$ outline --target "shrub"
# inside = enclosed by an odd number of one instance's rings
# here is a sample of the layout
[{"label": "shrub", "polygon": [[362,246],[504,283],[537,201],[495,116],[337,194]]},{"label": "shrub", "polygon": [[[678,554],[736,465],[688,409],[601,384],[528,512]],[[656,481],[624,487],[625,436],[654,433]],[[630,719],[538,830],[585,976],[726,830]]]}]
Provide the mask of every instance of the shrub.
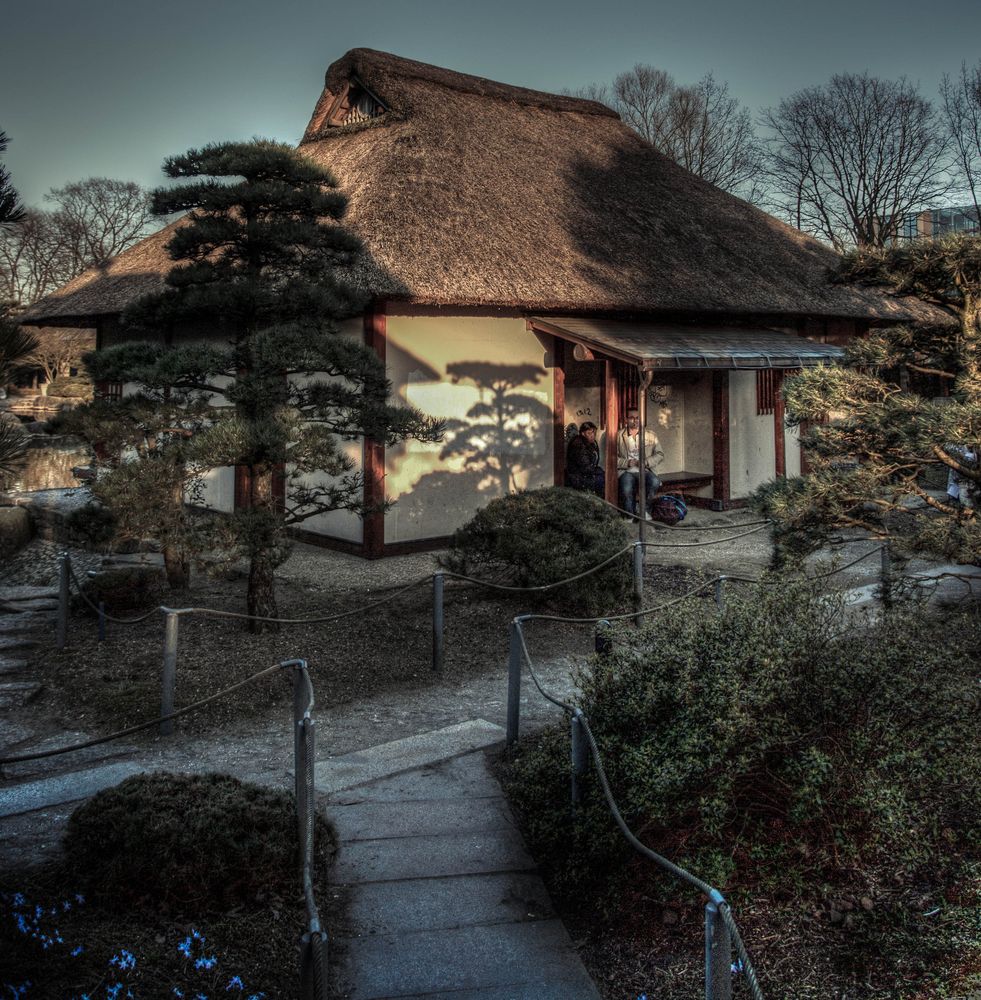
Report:
[{"label": "shrub", "polygon": [[[626,540],[617,512],[589,493],[558,487],[515,493],[492,501],[454,534],[442,563],[454,572],[522,587],[536,587],[568,579],[609,558],[625,546]],[[565,606],[598,611],[613,608],[629,589],[630,562],[627,554],[602,570],[552,592],[552,598]]]},{"label": "shrub", "polygon": [[[65,836],[65,849],[70,869],[85,881],[89,896],[113,905],[145,905],[177,911],[186,915],[220,911],[254,900],[258,890],[297,891],[299,867],[295,810],[293,796],[252,785],[223,774],[183,775],[161,773],[132,776],[115,787],[102,791],[71,814]],[[321,848],[336,849],[336,838],[327,823],[318,816],[316,838]]]},{"label": "shrub", "polygon": [[84,375],[59,377],[53,380],[48,384],[47,395],[52,397],[76,399],[92,399],[94,388],[91,380]]},{"label": "shrub", "polygon": [[[844,870],[866,874],[877,865],[908,872],[955,857],[979,836],[978,688],[975,676],[979,633],[976,609],[940,622],[906,603],[864,628],[847,625],[837,599],[816,596],[803,584],[781,581],[732,598],[721,616],[690,604],[664,610],[641,633],[624,634],[607,657],[592,660],[580,677],[581,705],[595,734],[616,797],[628,823],[645,842],[721,886],[771,879],[785,888],[840,879]],[[622,882],[630,849],[614,826],[592,770],[584,782],[585,796],[577,823],[570,823],[568,733],[563,727],[523,745],[510,770],[509,789],[525,821],[537,854],[553,871],[558,889],[615,888]],[[675,892],[676,885],[646,863],[639,871],[648,893]]]},{"label": "shrub", "polygon": [[115,535],[116,527],[116,520],[112,512],[106,507],[97,503],[89,503],[79,507],[72,509],[66,517],[66,527],[70,533],[73,541],[96,548],[101,548],[109,544]]}]

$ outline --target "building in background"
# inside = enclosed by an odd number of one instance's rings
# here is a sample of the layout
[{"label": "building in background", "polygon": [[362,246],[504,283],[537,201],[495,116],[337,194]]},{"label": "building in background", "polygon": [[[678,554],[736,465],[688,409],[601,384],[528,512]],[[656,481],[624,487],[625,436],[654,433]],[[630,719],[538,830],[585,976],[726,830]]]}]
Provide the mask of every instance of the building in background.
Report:
[{"label": "building in background", "polygon": [[[600,103],[528,90],[365,49],[354,49],[332,65],[299,149],[334,173],[350,201],[345,223],[365,245],[352,277],[371,297],[364,314],[347,321],[341,334],[362,339],[385,361],[395,399],[448,421],[443,443],[352,441],[345,445],[364,473],[365,502],[378,510],[362,519],[342,510],[306,520],[302,537],[372,557],[437,546],[490,500],[510,491],[563,483],[566,425],[589,420],[598,425],[610,500],[616,500],[616,432],[627,408],[643,405],[664,454],[656,470],[665,485],[717,510],[737,505],[765,481],[801,470],[796,428],[785,426],[780,385],[784,372],[837,359],[842,345],[871,326],[944,321],[941,312],[918,301],[828,281],[839,259],[832,249],[699,178],[661,154]],[[96,326],[100,348],[127,338],[118,316],[138,296],[159,290],[172,263],[166,251],[172,225],[39,301],[22,319],[31,324]],[[213,470],[207,490],[211,506],[228,510],[240,504],[236,469]],[[174,330],[174,343],[201,332]],[[381,499],[397,501],[382,513]]]}]

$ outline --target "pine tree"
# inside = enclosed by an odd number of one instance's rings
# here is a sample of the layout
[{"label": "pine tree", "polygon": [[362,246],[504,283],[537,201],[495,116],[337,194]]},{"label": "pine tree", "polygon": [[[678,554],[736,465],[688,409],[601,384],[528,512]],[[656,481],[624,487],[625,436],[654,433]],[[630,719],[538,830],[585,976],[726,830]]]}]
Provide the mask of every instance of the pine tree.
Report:
[{"label": "pine tree", "polygon": [[[167,246],[174,263],[162,292],[142,298],[123,314],[124,329],[136,340],[97,353],[88,363],[95,380],[137,382],[148,396],[195,405],[203,398],[218,399],[211,421],[195,432],[186,445],[187,459],[201,468],[245,467],[249,504],[223,520],[214,541],[231,547],[250,561],[247,608],[251,616],[277,617],[273,573],[289,551],[287,529],[314,515],[340,509],[364,514],[362,474],[339,446],[339,439],[366,437],[391,442],[410,437],[438,440],[440,423],[388,402],[390,388],[382,362],[365,346],[339,335],[338,320],[360,313],[364,302],[345,274],[360,249],[359,241],[339,224],[347,204],[331,174],[290,147],[264,140],[213,145],[168,159],[163,167],[168,176],[190,180],[152,194],[155,214],[187,213]],[[286,476],[285,501],[277,490],[278,477]]]},{"label": "pine tree", "polygon": [[[801,442],[813,470],[804,477],[774,481],[757,492],[753,504],[776,521],[778,550],[798,554],[813,550],[838,529],[854,527],[894,540],[904,549],[968,563],[981,563],[981,525],[976,507],[981,496],[979,462],[966,459],[966,450],[977,456],[981,437],[981,237],[962,235],[852,252],[844,257],[837,280],[881,286],[896,294],[913,295],[946,311],[956,322],[946,326],[883,329],[849,345],[844,366],[812,368],[785,383],[786,412],[791,422],[815,422]],[[930,480],[943,491],[949,469],[968,483],[976,508],[952,505],[927,486]]]}]

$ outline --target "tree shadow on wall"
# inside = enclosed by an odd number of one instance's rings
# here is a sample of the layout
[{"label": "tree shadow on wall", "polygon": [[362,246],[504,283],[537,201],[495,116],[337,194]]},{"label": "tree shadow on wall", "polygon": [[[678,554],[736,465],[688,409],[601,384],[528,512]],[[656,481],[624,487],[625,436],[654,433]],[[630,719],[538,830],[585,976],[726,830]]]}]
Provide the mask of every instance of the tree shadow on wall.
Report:
[{"label": "tree shadow on wall", "polygon": [[550,425],[551,412],[547,404],[520,389],[541,382],[547,374],[542,368],[533,364],[508,365],[474,361],[448,364],[447,375],[453,385],[471,384],[479,391],[480,398],[467,412],[464,419],[450,419],[446,422],[445,443],[439,454],[440,463],[453,462],[455,468],[442,468],[422,476],[397,503],[401,516],[420,523],[428,535],[444,535],[469,519],[483,502],[519,489],[528,474],[540,470],[550,440],[543,437]]},{"label": "tree shadow on wall", "polygon": [[540,466],[543,451],[542,428],[548,426],[551,416],[550,408],[535,396],[519,391],[523,386],[538,384],[545,376],[544,370],[533,364],[504,365],[486,362],[469,361],[448,364],[447,373],[452,384],[472,383],[480,392],[480,400],[467,411],[465,420],[448,420],[446,428],[446,441],[440,453],[441,461],[462,457],[464,470],[481,474],[479,489],[483,492],[493,490],[500,495],[519,489],[518,477]]}]

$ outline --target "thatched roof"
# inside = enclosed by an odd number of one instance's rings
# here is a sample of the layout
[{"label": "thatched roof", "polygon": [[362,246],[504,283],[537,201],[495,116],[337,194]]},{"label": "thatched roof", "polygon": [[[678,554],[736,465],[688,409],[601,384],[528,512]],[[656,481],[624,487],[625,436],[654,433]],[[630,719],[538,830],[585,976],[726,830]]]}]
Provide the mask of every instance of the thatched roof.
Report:
[{"label": "thatched roof", "polygon": [[[378,298],[445,306],[492,306],[547,311],[658,315],[851,317],[873,321],[937,320],[937,310],[874,290],[829,284],[828,273],[838,258],[828,247],[696,177],[658,153],[601,104],[513,87],[365,49],[354,49],[332,65],[300,149],[333,171],[351,200],[346,223],[364,239],[367,251],[355,277]],[[166,229],[112,260],[104,270],[87,272],[35,306],[26,317],[33,321],[116,313],[138,295],[155,288],[171,264],[164,251]],[[384,103],[385,113],[361,123],[333,126],[326,119],[352,80]]]}]

